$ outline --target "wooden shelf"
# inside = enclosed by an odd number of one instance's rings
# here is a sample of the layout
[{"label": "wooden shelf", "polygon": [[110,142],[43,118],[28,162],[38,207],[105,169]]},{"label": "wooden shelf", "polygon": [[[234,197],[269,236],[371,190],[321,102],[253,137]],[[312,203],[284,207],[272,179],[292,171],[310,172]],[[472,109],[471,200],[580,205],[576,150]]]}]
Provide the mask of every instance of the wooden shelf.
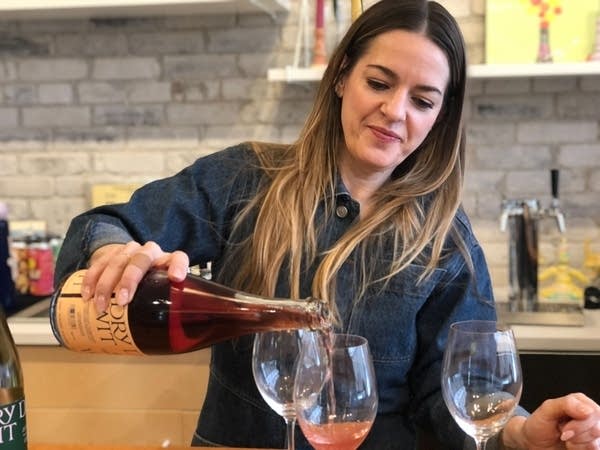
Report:
[{"label": "wooden shelf", "polygon": [[281,81],[290,83],[299,82],[319,81],[322,77],[326,66],[315,66],[304,68],[299,68],[291,66],[288,66],[284,68],[272,68],[268,70],[267,77],[269,81]]},{"label": "wooden shelf", "polygon": [[549,63],[527,64],[483,64],[473,65],[469,67],[468,72],[470,78],[477,79],[493,78],[538,77],[577,76],[600,75],[600,62],[579,62],[575,63]]},{"label": "wooden shelf", "polygon": [[155,15],[217,14],[248,13],[258,13],[263,12],[273,16],[276,12],[289,11],[291,0],[0,0],[0,16],[2,20],[13,19],[59,19],[93,17],[113,17]]},{"label": "wooden shelf", "polygon": [[[533,64],[481,64],[469,66],[468,71],[469,78],[474,79],[544,77],[569,76],[577,76],[600,75],[600,62],[582,62],[580,63],[555,63]],[[323,74],[325,66],[321,66],[304,68],[298,68],[290,66],[283,68],[273,68],[268,70],[267,76],[269,81],[294,83],[295,82],[307,82],[320,80]]]}]

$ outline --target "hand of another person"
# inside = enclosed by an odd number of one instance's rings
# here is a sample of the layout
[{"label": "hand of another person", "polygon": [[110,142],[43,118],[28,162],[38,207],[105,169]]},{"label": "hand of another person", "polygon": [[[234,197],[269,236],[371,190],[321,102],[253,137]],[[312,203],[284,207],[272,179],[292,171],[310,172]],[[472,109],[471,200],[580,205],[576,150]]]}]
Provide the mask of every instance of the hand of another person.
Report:
[{"label": "hand of another person", "polygon": [[117,304],[124,305],[130,302],[141,279],[152,268],[159,268],[167,270],[169,278],[173,281],[182,281],[186,276],[189,264],[189,257],[182,251],[164,252],[157,243],[150,241],[142,245],[134,241],[125,244],[108,244],[96,250],[90,260],[89,268],[84,278],[82,286],[82,296],[85,301],[93,299],[96,308],[99,312],[107,309],[112,292],[116,292]]},{"label": "hand of another person", "polygon": [[528,417],[513,417],[506,426],[503,433],[503,440],[506,447],[533,450],[600,450],[600,406],[586,395],[579,393],[574,393],[563,397],[547,400]]}]

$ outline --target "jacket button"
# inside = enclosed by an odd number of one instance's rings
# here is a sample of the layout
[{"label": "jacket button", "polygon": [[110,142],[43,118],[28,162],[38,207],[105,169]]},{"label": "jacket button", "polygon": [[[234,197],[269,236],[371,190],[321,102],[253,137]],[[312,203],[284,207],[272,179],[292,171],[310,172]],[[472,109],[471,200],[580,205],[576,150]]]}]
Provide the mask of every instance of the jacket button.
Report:
[{"label": "jacket button", "polygon": [[342,219],[348,216],[348,208],[344,205],[338,205],[336,208],[335,212],[337,217]]}]

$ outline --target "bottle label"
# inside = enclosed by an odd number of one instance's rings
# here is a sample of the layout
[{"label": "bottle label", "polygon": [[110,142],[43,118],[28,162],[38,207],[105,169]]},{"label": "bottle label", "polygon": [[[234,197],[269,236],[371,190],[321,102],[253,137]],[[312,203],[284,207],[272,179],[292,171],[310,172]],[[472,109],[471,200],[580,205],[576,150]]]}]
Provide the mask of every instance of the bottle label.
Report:
[{"label": "bottle label", "polygon": [[25,413],[25,401],[22,399],[16,402],[0,405],[0,450],[22,450],[27,449],[26,414]]},{"label": "bottle label", "polygon": [[107,312],[98,313],[92,301],[84,302],[81,297],[81,286],[85,271],[79,271],[70,276],[63,285],[59,296],[55,301],[53,320],[65,347],[75,351],[83,352],[134,355],[139,355],[143,354],[134,342],[128,322],[128,308],[117,304],[113,294]]}]

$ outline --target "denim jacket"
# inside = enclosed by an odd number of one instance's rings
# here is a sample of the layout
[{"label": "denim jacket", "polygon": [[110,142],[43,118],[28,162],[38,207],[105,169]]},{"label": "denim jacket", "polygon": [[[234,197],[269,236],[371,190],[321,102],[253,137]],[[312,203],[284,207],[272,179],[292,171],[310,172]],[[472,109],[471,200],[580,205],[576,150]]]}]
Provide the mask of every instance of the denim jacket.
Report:
[{"label": "denim jacket", "polygon": [[[384,286],[374,286],[357,302],[353,301],[359,266],[351,256],[339,271],[336,302],[342,319],[339,330],[367,337],[373,355],[379,398],[378,415],[371,431],[361,449],[414,449],[416,427],[437,435],[446,448],[462,448],[465,437],[453,420],[443,402],[440,389],[441,363],[449,326],[453,322],[468,319],[496,319],[489,274],[483,252],[475,238],[466,215],[461,209],[454,220],[471,256],[475,271],[471,273],[462,255],[451,242],[437,269],[424,282],[416,283],[424,268],[414,263]],[[166,251],[182,250],[188,254],[192,265],[212,262],[213,279],[224,284],[237,267],[222,265],[228,248],[238,239],[230,233],[233,220],[266,180],[255,155],[248,145],[242,144],[199,159],[174,176],[150,183],[136,191],[128,203],[96,208],[73,219],[59,256],[56,274],[57,281],[74,270],[84,267],[93,251],[106,243],[123,243],[133,239],[139,242],[155,241]],[[193,442],[198,445],[233,446],[282,448],[285,440],[284,422],[262,399],[254,384],[251,368],[252,336],[213,345],[208,388]],[[332,211],[320,210],[318,219],[326,225],[318,241],[323,250],[331,247],[359,217],[359,206],[340,182]],[[308,270],[301,282],[303,296],[309,296],[314,270]],[[297,450],[310,448],[297,428]],[[277,296],[286,297],[289,291],[282,280],[277,290]],[[384,271],[386,267],[385,257],[373,262]],[[246,235],[252,233],[252,224],[248,224]]]}]

